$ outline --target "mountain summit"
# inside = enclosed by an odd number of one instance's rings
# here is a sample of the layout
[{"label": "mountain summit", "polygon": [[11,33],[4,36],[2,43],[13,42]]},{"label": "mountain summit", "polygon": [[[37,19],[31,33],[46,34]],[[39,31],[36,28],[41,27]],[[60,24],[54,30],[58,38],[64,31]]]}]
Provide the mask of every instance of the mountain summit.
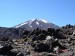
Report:
[{"label": "mountain summit", "polygon": [[37,29],[37,28],[45,30],[49,28],[54,28],[55,29],[60,28],[58,26],[52,23],[49,23],[48,21],[40,19],[32,19],[34,20],[30,20],[28,21],[23,23],[16,26],[14,27],[17,28],[24,28],[28,30],[30,30]]}]

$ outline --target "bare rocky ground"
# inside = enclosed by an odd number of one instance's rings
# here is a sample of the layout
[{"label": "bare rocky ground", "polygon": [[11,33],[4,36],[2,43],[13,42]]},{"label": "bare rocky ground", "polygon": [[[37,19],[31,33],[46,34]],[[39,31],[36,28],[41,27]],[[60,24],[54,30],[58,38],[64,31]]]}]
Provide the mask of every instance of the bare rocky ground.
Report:
[{"label": "bare rocky ground", "polygon": [[4,40],[5,39],[1,40],[0,41],[0,56],[75,56],[75,27],[70,25],[67,26],[62,28],[64,29],[62,30],[57,30],[57,31],[53,29],[49,29],[48,31],[42,31],[38,30],[38,29],[33,31],[31,34],[27,31],[24,32],[24,34],[23,38],[18,39],[14,39]]},{"label": "bare rocky ground", "polygon": [[[1,55],[0,56],[74,56],[75,55],[75,45],[73,43],[71,45],[68,44],[69,46],[67,46],[67,49],[61,49],[61,51],[58,50],[55,50],[55,51],[48,51],[47,50],[45,51],[43,50],[43,51],[39,51],[40,49],[42,50],[41,48],[42,47],[42,48],[47,48],[44,46],[44,47],[40,46],[40,47],[36,46],[36,48],[35,47],[32,47],[31,43],[32,44],[33,43],[28,41],[28,42],[25,42],[24,39],[14,39],[12,42],[8,42],[8,41],[2,41],[0,42],[2,44],[0,45],[0,52],[1,52],[2,50],[5,50],[3,52],[5,52],[5,51],[9,53],[4,53],[2,54],[0,53]],[[38,42],[34,41],[34,43],[37,43],[38,44]],[[10,47],[10,44],[13,48]],[[1,48],[5,47],[4,49]],[[45,42],[45,41],[42,41],[42,42]],[[65,45],[66,43],[64,43]],[[12,54],[12,55],[9,55]],[[6,46],[8,46],[6,47]],[[9,48],[11,48],[9,49]],[[37,50],[36,49],[37,48]],[[38,49],[39,48],[39,50]],[[6,50],[6,49],[8,49]],[[41,42],[40,42],[41,43]],[[48,48],[48,47],[47,47]],[[2,50],[1,50],[2,49]],[[53,50],[53,49],[52,49]],[[36,51],[35,50],[36,50]],[[11,53],[10,53],[11,52]]]}]

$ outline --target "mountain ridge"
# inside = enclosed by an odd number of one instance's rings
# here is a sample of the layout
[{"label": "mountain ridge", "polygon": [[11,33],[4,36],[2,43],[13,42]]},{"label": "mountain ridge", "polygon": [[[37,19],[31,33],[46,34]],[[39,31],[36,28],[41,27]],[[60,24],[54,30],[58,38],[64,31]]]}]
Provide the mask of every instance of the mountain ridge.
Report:
[{"label": "mountain ridge", "polygon": [[47,21],[43,19],[32,19],[34,20],[30,20],[16,26],[13,28],[24,28],[28,30],[33,30],[38,28],[42,30],[43,28],[43,30],[47,30],[49,28],[59,29],[60,27],[54,24]]}]

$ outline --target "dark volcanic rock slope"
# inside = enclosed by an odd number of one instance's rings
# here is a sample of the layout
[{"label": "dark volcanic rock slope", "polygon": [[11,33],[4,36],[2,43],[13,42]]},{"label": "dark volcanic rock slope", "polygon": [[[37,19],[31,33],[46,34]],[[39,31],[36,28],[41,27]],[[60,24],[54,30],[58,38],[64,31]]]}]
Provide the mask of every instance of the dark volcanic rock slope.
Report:
[{"label": "dark volcanic rock slope", "polygon": [[21,31],[22,29],[10,28],[0,27],[0,39],[5,38],[19,38],[20,36]]}]

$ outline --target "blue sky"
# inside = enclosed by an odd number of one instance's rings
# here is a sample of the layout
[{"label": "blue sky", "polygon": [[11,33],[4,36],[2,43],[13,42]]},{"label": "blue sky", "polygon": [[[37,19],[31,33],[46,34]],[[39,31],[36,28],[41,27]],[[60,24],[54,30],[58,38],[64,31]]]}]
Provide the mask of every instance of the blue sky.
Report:
[{"label": "blue sky", "polygon": [[51,22],[59,26],[63,26],[67,24],[70,24],[75,25],[75,0],[0,0],[0,26],[5,27],[11,27],[24,22],[29,20],[37,18],[41,18],[49,21],[50,22]]}]

